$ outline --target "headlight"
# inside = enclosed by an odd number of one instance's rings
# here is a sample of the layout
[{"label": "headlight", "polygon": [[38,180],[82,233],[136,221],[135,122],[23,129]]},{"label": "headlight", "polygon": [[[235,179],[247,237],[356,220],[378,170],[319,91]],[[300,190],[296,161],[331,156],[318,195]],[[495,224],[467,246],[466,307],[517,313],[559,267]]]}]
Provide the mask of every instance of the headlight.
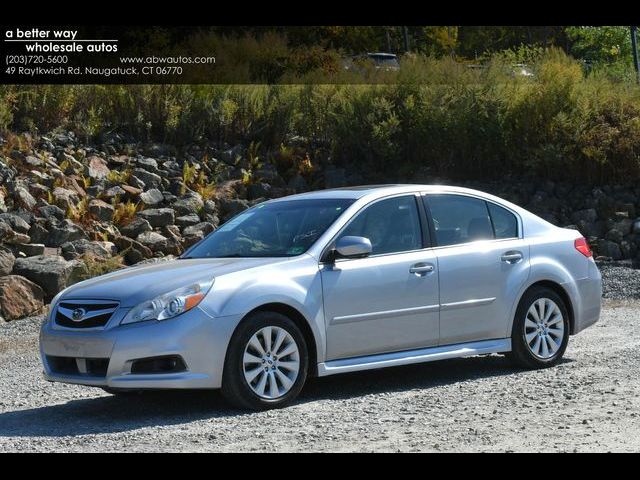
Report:
[{"label": "headlight", "polygon": [[150,320],[164,320],[173,318],[185,312],[190,310],[199,304],[206,295],[214,283],[213,280],[201,282],[164,294],[153,299],[142,303],[133,308],[129,312],[121,322],[121,324],[127,324]]}]

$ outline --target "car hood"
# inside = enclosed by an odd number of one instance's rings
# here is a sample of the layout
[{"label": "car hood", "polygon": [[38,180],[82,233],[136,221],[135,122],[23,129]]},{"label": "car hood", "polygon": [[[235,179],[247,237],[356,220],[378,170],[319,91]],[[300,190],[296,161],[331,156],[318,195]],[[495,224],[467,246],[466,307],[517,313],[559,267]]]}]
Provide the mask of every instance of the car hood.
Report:
[{"label": "car hood", "polygon": [[206,280],[226,274],[270,264],[281,262],[287,259],[281,258],[223,258],[221,259],[182,259],[130,267],[97,277],[72,285],[63,294],[59,300],[84,299],[114,300],[120,302],[121,307],[133,307],[144,301],[149,300],[178,288],[188,286],[199,281]]}]

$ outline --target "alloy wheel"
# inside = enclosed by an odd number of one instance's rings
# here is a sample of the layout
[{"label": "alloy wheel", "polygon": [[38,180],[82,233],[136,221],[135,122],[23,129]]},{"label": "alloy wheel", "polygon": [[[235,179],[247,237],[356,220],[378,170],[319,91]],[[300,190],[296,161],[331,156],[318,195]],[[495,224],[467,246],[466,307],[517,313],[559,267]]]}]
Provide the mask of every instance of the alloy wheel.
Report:
[{"label": "alloy wheel", "polygon": [[564,319],[561,311],[557,304],[552,300],[548,298],[538,298],[528,309],[525,320],[524,331],[525,342],[533,355],[538,358],[546,360],[552,358],[560,348],[564,339],[565,331]]},{"label": "alloy wheel", "polygon": [[292,335],[285,329],[275,326],[267,326],[256,332],[250,339],[245,348],[243,358],[243,371],[246,382],[255,394],[262,398],[272,400],[284,396],[293,386],[297,378],[300,367],[300,355],[298,347]]}]

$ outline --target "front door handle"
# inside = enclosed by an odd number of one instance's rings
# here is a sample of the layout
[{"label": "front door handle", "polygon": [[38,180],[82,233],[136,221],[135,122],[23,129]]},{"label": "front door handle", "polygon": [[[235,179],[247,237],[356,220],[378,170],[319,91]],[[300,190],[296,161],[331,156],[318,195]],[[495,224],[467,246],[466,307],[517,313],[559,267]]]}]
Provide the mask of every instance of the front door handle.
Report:
[{"label": "front door handle", "polygon": [[501,257],[501,261],[506,263],[513,264],[518,262],[522,260],[523,256],[521,252],[517,251],[506,251]]},{"label": "front door handle", "polygon": [[418,276],[424,276],[434,271],[434,265],[427,263],[416,263],[410,267],[409,272],[414,274]]}]

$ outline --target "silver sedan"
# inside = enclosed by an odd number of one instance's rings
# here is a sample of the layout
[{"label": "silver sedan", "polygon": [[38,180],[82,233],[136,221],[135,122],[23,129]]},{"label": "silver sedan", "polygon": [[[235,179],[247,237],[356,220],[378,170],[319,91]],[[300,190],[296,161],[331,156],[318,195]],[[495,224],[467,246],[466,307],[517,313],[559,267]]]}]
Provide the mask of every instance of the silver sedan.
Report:
[{"label": "silver sedan", "polygon": [[448,186],[390,185],[354,187],[314,192],[264,202],[234,217],[174,261],[131,267],[73,285],[53,299],[49,318],[41,330],[41,352],[46,380],[96,386],[118,395],[145,389],[219,389],[230,402],[241,407],[259,409],[286,405],[296,397],[309,377],[501,352],[524,368],[550,367],[560,362],[570,337],[596,322],[600,315],[601,278],[587,243],[577,230],[558,228],[518,206],[491,195],[473,190]]}]

